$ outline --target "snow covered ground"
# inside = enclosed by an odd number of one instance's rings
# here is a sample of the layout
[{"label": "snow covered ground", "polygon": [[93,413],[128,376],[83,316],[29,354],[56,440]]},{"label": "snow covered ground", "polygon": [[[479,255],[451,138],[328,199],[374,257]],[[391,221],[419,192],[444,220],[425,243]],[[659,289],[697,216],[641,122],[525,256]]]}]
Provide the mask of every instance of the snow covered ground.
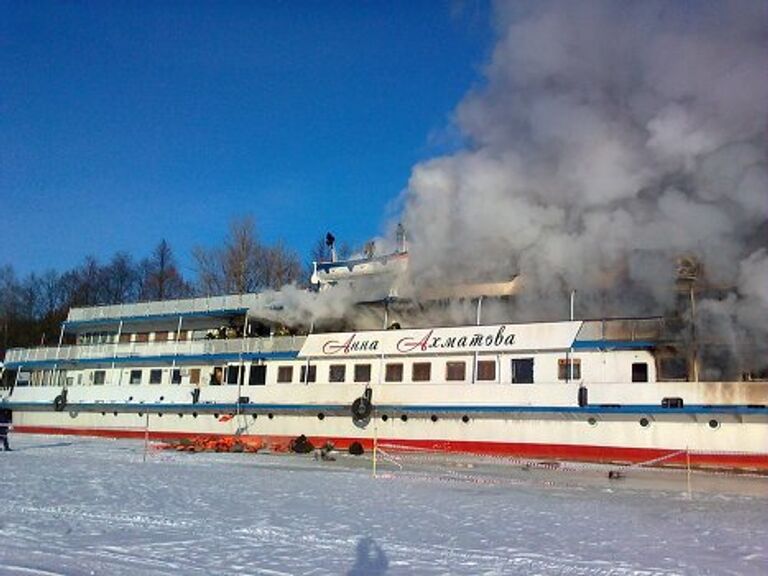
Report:
[{"label": "snow covered ground", "polygon": [[686,471],[656,472],[629,469],[621,480],[608,480],[606,467],[525,467],[518,463],[488,458],[412,455],[381,462],[376,479],[371,475],[370,458],[342,455],[333,463],[298,455],[187,453],[151,450],[145,461],[142,441],[14,435],[10,438],[15,452],[0,454],[0,575],[104,574],[115,575],[216,574],[379,575],[416,574],[768,574],[768,479],[692,474],[690,498]]}]

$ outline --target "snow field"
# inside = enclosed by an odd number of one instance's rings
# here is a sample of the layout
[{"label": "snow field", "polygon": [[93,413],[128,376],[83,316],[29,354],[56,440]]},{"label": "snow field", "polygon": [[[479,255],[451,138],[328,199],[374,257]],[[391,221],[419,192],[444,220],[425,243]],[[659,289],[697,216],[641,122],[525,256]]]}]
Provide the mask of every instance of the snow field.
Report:
[{"label": "snow field", "polygon": [[13,453],[0,453],[0,575],[178,574],[309,575],[488,574],[641,575],[660,574],[766,574],[768,560],[768,479],[694,473],[689,496],[685,472],[629,471],[622,481],[608,480],[603,467],[524,467],[517,463],[489,458],[423,455],[391,455],[379,461],[377,478],[372,477],[370,456],[339,455],[336,462],[322,462],[308,455],[185,453],[151,450],[145,455],[142,441],[12,434]]}]

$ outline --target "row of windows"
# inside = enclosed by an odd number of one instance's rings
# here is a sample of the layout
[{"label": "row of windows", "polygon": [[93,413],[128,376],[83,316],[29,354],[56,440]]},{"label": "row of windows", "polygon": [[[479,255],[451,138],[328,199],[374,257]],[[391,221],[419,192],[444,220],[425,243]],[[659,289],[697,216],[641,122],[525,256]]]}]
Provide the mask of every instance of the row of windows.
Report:
[{"label": "row of windows", "polygon": [[[119,334],[119,343],[126,343],[134,342],[138,343],[147,343],[151,339],[155,342],[161,342],[174,341],[177,336],[176,331],[158,331],[152,332],[123,333]],[[110,344],[118,341],[118,333],[98,332],[100,333],[88,333],[80,334],[77,340],[79,344]],[[183,330],[178,336],[180,340],[192,339],[193,331]]]},{"label": "row of windows", "polygon": [[[445,379],[448,381],[465,381],[467,372],[466,362],[446,362]],[[411,380],[415,382],[425,382],[431,380],[432,366],[431,362],[416,362],[411,365]],[[484,381],[492,381],[496,379],[496,361],[478,361],[477,366],[477,380]],[[404,375],[404,363],[387,363],[385,366],[384,377],[385,382],[402,382]],[[353,382],[371,382],[371,364],[355,364],[352,368]],[[343,364],[329,365],[328,380],[335,383],[347,381],[347,365]],[[313,365],[307,366],[301,366],[299,382],[317,382],[317,366]],[[294,381],[294,366],[278,366],[277,383],[289,383]]]},{"label": "row of windows", "polygon": [[[140,369],[135,369],[129,371],[128,383],[135,385],[142,384],[144,371]],[[162,384],[162,369],[150,369],[148,383],[151,384]],[[93,372],[92,381],[94,385],[104,385],[106,381],[106,370],[97,370]],[[181,384],[182,378],[181,369],[173,369],[171,372],[171,384]],[[200,369],[194,369],[190,373],[197,373],[199,381]]]},{"label": "row of windows", "polygon": [[[262,385],[266,383],[267,365],[251,365],[245,381],[245,369],[241,366],[215,367],[210,375],[208,385],[237,384],[242,380],[249,385]],[[511,383],[534,383],[534,358],[529,358],[511,359]],[[559,359],[558,364],[558,379],[566,381],[581,379],[581,363],[579,359]],[[467,363],[462,361],[450,361],[446,363],[444,377],[446,381],[465,381],[467,374]],[[476,381],[496,381],[496,360],[482,360],[477,362]],[[429,382],[432,378],[432,364],[428,362],[416,362],[411,365],[411,382]],[[384,382],[402,382],[404,378],[404,363],[387,363],[385,365]],[[364,383],[371,381],[371,363],[352,365],[352,381]],[[347,381],[347,364],[335,364],[328,367],[328,381],[332,383],[342,383]],[[648,363],[632,363],[632,382],[648,382]],[[294,381],[294,366],[290,365],[277,366],[277,383],[290,383]],[[300,371],[299,382],[317,382],[317,365],[302,365]],[[135,369],[129,372],[129,384],[142,384],[145,370]],[[162,369],[149,369],[148,384],[162,384]],[[106,371],[98,370],[93,372],[93,383],[97,385],[105,384]],[[182,370],[177,368],[171,370],[171,384],[180,384],[182,379]],[[198,384],[200,380],[200,369],[190,369],[189,374],[191,384]]]}]

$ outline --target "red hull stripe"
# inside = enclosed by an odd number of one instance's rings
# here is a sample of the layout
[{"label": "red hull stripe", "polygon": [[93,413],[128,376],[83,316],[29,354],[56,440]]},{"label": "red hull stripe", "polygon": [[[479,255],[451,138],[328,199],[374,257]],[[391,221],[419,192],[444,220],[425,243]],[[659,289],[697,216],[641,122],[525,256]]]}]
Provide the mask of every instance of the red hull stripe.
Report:
[{"label": "red hull stripe", "polygon": [[[683,450],[560,444],[510,443],[478,441],[416,440],[412,439],[378,439],[379,447],[390,450],[468,453],[537,459],[547,459],[609,463],[640,463],[658,460],[662,465],[684,466],[690,461],[690,466],[752,470],[768,470],[768,453],[755,454],[749,453],[711,452],[692,451],[688,454]],[[37,426],[14,426],[14,431],[21,433],[88,436],[118,438],[145,438],[144,430],[81,428]],[[314,445],[319,446],[328,441],[341,449],[347,449],[352,442],[358,442],[368,449],[372,449],[373,440],[369,438],[337,437],[309,437]],[[153,440],[174,440],[199,437],[223,438],[235,436],[222,434],[203,434],[191,432],[174,432],[150,431],[147,436]],[[293,437],[281,436],[253,436],[261,439],[267,446],[285,448]]]}]

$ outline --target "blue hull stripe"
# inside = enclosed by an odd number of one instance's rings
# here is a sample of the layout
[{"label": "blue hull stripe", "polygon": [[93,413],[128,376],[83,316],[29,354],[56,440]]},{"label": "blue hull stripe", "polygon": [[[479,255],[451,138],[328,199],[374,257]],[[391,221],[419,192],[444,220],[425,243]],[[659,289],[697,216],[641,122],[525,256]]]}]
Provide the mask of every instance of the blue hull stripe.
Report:
[{"label": "blue hull stripe", "polygon": [[[691,405],[680,408],[664,408],[658,405],[592,405],[583,407],[571,406],[551,406],[455,405],[451,406],[431,405],[399,405],[388,404],[374,406],[378,412],[452,413],[489,414],[493,413],[512,414],[527,414],[622,415],[701,415],[705,414],[756,415],[768,416],[768,406],[754,405]],[[105,402],[101,403],[67,403],[66,411],[117,411],[121,412],[154,411],[172,412],[185,411],[218,412],[223,413],[241,411],[303,411],[346,410],[350,406],[346,404],[315,404],[237,403],[152,403]],[[0,403],[0,407],[21,410],[30,410],[52,408],[52,402],[20,402],[6,401]]]}]

